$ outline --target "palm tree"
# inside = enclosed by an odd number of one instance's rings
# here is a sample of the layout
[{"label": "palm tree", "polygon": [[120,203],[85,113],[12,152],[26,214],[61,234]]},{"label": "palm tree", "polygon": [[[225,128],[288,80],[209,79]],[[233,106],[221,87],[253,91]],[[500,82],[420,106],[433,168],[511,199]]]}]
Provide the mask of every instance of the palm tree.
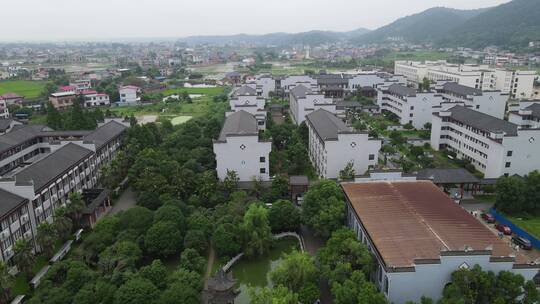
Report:
[{"label": "palm tree", "polygon": [[23,238],[16,241],[14,245],[14,258],[13,256],[14,261],[23,273],[30,275],[32,270],[33,265],[35,260],[35,256],[33,253],[33,245],[31,240],[25,239]]},{"label": "palm tree", "polygon": [[14,281],[13,277],[8,271],[8,267],[5,263],[1,262],[0,263],[0,303],[9,303],[9,301],[11,297],[11,289],[13,285]]},{"label": "palm tree", "polygon": [[71,193],[69,197],[70,203],[66,208],[66,212],[69,218],[71,218],[73,226],[79,229],[81,214],[82,212],[86,206],[86,205],[82,197],[81,193],[75,192]]},{"label": "palm tree", "polygon": [[36,241],[38,245],[42,248],[44,252],[47,257],[51,257],[53,252],[54,247],[54,243],[56,239],[57,235],[57,230],[56,232],[55,226],[47,222],[44,222],[38,226],[37,230]]},{"label": "palm tree", "polygon": [[57,235],[64,241],[68,239],[72,231],[73,224],[72,223],[71,219],[67,217],[67,213],[66,208],[59,208],[55,211],[54,218],[54,225]]}]

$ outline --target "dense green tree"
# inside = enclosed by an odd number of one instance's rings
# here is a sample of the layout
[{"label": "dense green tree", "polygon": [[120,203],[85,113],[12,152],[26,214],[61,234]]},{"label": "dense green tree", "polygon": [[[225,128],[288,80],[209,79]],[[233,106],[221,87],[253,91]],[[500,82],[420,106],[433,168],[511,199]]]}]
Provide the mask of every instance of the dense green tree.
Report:
[{"label": "dense green tree", "polygon": [[252,304],[299,304],[299,296],[283,286],[276,286],[278,287],[270,288],[266,287],[260,290],[258,290],[253,288],[249,290],[250,298]]},{"label": "dense green tree", "polygon": [[200,304],[200,298],[199,300],[200,295],[199,291],[192,288],[187,287],[180,283],[174,283],[168,287],[161,295],[158,302],[160,304],[175,304],[179,303],[192,304]]},{"label": "dense green tree", "polygon": [[184,238],[184,248],[192,248],[196,250],[199,254],[204,255],[208,248],[208,243],[204,231],[198,230],[188,230]]},{"label": "dense green tree", "polygon": [[56,230],[56,234],[60,239],[64,241],[68,240],[71,236],[73,225],[72,220],[68,216],[66,207],[62,207],[55,210],[53,218],[53,224]]},{"label": "dense green tree", "polygon": [[177,269],[169,278],[170,283],[175,284],[180,284],[187,288],[190,288],[199,291],[201,290],[203,286],[202,277],[199,273],[182,268]]},{"label": "dense green tree", "polygon": [[332,285],[331,290],[334,297],[334,303],[339,304],[354,304],[358,303],[365,304],[384,304],[388,303],[384,295],[378,291],[375,285],[367,280],[363,272],[359,271],[354,271],[349,278],[345,279],[342,283],[338,282],[334,282]]},{"label": "dense green tree", "polygon": [[154,260],[150,265],[142,267],[139,271],[141,277],[150,281],[157,287],[160,289],[166,288],[166,281],[168,274],[167,269],[160,260]]},{"label": "dense green tree", "polygon": [[169,204],[165,204],[154,212],[154,223],[160,222],[164,222],[166,221],[175,223],[177,227],[180,231],[184,231],[186,226],[186,220],[183,214],[181,209],[177,206]]},{"label": "dense green tree", "polygon": [[86,205],[85,201],[84,201],[81,193],[78,192],[74,192],[69,195],[69,203],[66,207],[66,216],[70,218],[72,222],[73,227],[77,228],[76,229],[80,228],[80,221],[82,214],[83,211],[86,206]]},{"label": "dense green tree", "polygon": [[55,243],[57,238],[56,230],[53,224],[47,222],[43,222],[38,226],[37,230],[36,241],[38,245],[42,248],[44,254],[48,257],[52,257],[53,252]]},{"label": "dense green tree", "polygon": [[301,217],[300,212],[290,201],[286,200],[279,200],[274,202],[268,213],[268,217],[270,226],[274,232],[289,231],[296,231],[300,227],[301,221]]},{"label": "dense green tree", "polygon": [[268,210],[261,205],[253,202],[249,207],[244,216],[242,227],[242,231],[244,238],[244,252],[247,257],[254,257],[263,255],[268,251],[272,242],[272,237],[271,230],[268,219]]},{"label": "dense green tree", "polygon": [[289,254],[284,254],[282,263],[272,271],[271,275],[270,275],[274,285],[281,285],[286,287],[295,292],[299,292],[306,284],[317,282],[318,274],[318,270],[314,263],[314,259],[308,254],[297,251],[294,251]]},{"label": "dense green tree", "polygon": [[202,273],[204,271],[206,263],[205,258],[200,255],[196,250],[191,248],[187,248],[181,254],[179,267],[185,269],[189,271],[193,271],[198,273]]},{"label": "dense green tree", "polygon": [[136,266],[142,257],[142,252],[136,243],[129,241],[119,241],[114,244],[108,247],[99,254],[99,260],[98,265],[100,270],[105,273],[111,273],[114,271],[118,271],[133,270]]},{"label": "dense green tree", "polygon": [[242,243],[240,238],[238,234],[239,229],[232,224],[228,223],[218,225],[213,234],[212,239],[213,245],[219,256],[226,256],[230,257],[234,256],[240,252],[242,247]]},{"label": "dense green tree", "polygon": [[339,172],[339,178],[342,180],[353,180],[356,174],[354,167],[354,163],[351,161],[352,162],[348,162],[346,166]]},{"label": "dense green tree", "polygon": [[0,303],[9,303],[11,296],[11,290],[13,286],[14,282],[14,278],[13,277],[9,272],[8,266],[4,263],[0,261]]},{"label": "dense green tree", "polygon": [[119,217],[119,229],[132,229],[138,232],[138,233],[147,231],[153,223],[153,219],[154,215],[152,211],[146,208],[142,207],[136,206],[120,213],[118,217]]},{"label": "dense green tree", "polygon": [[182,248],[183,237],[182,233],[178,228],[176,223],[167,221],[162,222],[158,222],[151,226],[151,228],[146,232],[144,240],[146,250],[153,255],[158,256],[166,257],[179,252]]},{"label": "dense green tree", "polygon": [[33,246],[32,241],[23,238],[16,241],[13,248],[14,255],[13,260],[21,272],[26,273],[27,275],[31,274],[33,264],[35,260],[35,256],[33,253]]},{"label": "dense green tree", "polygon": [[304,222],[314,229],[316,234],[325,238],[329,237],[332,232],[343,226],[345,218],[345,204],[343,200],[343,193],[338,184],[333,181],[327,180],[322,180],[322,181],[310,188],[306,194],[302,206],[302,217]]},{"label": "dense green tree", "polygon": [[58,130],[62,130],[63,128],[63,123],[62,116],[59,111],[55,108],[51,102],[48,102],[47,105],[46,109],[47,113],[47,126],[48,126],[53,129]]},{"label": "dense green tree", "polygon": [[508,177],[502,177],[498,179],[496,187],[496,201],[495,205],[498,210],[511,214],[519,214],[524,211],[525,207],[524,209],[526,199],[524,195],[526,193],[526,185],[523,179],[519,177],[513,176]]},{"label": "dense green tree", "polygon": [[223,181],[223,186],[228,193],[231,193],[237,190],[238,190],[238,186],[239,178],[237,172],[233,170],[227,170],[227,172],[226,176]]},{"label": "dense green tree", "polygon": [[114,304],[148,304],[157,303],[157,301],[159,294],[158,288],[154,286],[151,281],[141,278],[133,278],[118,288],[117,292],[115,294],[115,299]]}]

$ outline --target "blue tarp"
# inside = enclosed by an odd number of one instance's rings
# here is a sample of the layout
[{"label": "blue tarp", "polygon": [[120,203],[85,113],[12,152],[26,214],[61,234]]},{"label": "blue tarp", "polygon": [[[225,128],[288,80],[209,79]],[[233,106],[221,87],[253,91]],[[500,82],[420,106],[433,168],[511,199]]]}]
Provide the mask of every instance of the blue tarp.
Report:
[{"label": "blue tarp", "polygon": [[519,236],[527,239],[531,241],[532,246],[538,249],[540,249],[540,241],[532,235],[517,226],[505,217],[492,208],[488,213],[492,214],[496,221],[502,224],[507,225],[511,229],[513,233]]}]

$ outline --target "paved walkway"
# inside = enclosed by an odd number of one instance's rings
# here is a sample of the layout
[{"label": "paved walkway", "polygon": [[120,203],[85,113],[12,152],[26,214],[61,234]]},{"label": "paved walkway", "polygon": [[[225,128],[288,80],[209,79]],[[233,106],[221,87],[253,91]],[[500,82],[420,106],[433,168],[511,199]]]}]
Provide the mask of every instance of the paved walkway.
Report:
[{"label": "paved walkway", "polygon": [[208,278],[212,275],[212,271],[213,265],[215,261],[215,252],[213,247],[211,243],[209,247],[209,251],[207,267],[204,279],[204,289],[208,288],[207,287]]},{"label": "paved walkway", "polygon": [[[315,236],[312,230],[303,224],[300,229],[300,235],[303,237],[306,251],[313,256],[315,256],[318,250],[325,245],[325,241],[319,237]],[[319,282],[320,294],[320,298],[321,304],[332,304],[333,302],[329,286],[327,280],[322,280]]]},{"label": "paved walkway", "polygon": [[136,204],[136,197],[134,192],[131,188],[127,188],[122,194],[118,200],[117,200],[109,214],[112,215],[116,214],[120,212],[131,208],[135,206]]}]

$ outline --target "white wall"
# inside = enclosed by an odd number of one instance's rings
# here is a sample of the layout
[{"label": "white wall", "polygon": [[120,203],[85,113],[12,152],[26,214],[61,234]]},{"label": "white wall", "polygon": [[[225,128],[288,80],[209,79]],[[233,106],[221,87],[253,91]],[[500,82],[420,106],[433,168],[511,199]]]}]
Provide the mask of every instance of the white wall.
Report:
[{"label": "white wall", "polygon": [[[214,142],[213,146],[216,156],[218,179],[223,180],[227,174],[227,170],[236,172],[241,181],[252,181],[254,177],[266,181],[270,180],[269,169],[269,155],[271,151],[271,142],[260,142],[257,136],[228,136],[226,142]],[[265,163],[260,163],[260,157],[265,157]],[[265,168],[266,173],[260,173],[260,168]],[[242,145],[246,147],[243,150],[241,147]]]},{"label": "white wall", "polygon": [[[338,134],[338,141],[326,141],[325,146],[327,153],[327,172],[325,178],[339,178],[339,172],[345,168],[349,162],[353,162],[355,173],[358,175],[362,175],[368,170],[369,166],[374,166],[377,164],[379,151],[381,147],[381,140],[369,140],[368,134]],[[369,160],[369,155],[373,156],[373,160]]]}]

